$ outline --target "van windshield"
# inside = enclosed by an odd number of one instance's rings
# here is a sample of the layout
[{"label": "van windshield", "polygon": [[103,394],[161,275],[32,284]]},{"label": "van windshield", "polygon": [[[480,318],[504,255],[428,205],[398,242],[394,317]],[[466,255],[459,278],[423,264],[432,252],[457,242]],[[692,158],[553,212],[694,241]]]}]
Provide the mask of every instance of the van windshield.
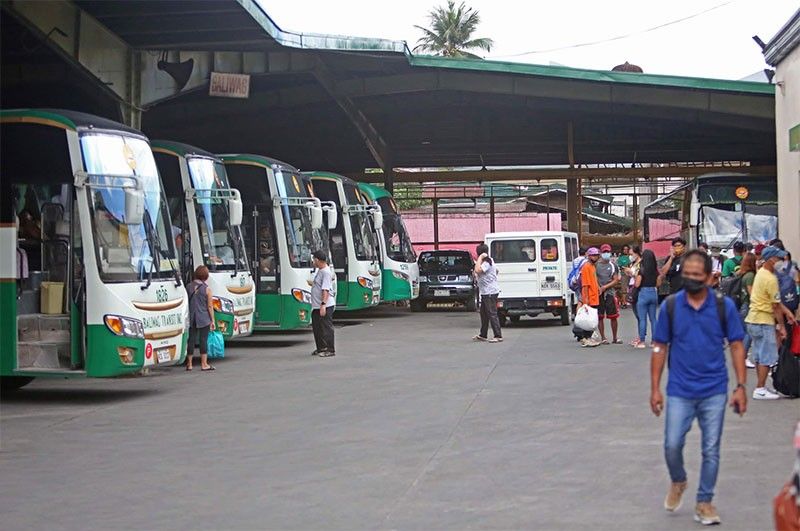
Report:
[{"label": "van windshield", "polygon": [[465,252],[461,253],[431,253],[429,252],[420,254],[419,267],[422,272],[434,271],[441,272],[468,272],[473,268],[472,260],[469,254]]}]

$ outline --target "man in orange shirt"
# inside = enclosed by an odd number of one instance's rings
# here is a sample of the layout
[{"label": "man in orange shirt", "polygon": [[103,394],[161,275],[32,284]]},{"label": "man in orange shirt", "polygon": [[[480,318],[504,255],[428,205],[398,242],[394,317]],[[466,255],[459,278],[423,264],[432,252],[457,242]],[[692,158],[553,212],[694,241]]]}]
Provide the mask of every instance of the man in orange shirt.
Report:
[{"label": "man in orange shirt", "polygon": [[[583,304],[587,304],[592,307],[599,308],[600,302],[600,288],[597,277],[595,265],[600,257],[600,250],[596,247],[591,247],[586,251],[587,260],[581,268],[580,278],[581,284],[581,300]],[[601,342],[592,338],[594,331],[585,333],[584,337],[580,341],[582,347],[597,347]]]}]

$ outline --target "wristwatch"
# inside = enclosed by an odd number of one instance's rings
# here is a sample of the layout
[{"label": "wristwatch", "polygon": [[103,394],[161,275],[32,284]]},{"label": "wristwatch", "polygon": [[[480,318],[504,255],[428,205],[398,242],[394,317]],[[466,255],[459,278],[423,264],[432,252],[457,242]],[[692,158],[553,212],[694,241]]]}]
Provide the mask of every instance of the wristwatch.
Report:
[{"label": "wristwatch", "polygon": [[735,390],[741,388],[746,391],[746,387],[745,384],[741,383],[738,383],[735,389]]}]

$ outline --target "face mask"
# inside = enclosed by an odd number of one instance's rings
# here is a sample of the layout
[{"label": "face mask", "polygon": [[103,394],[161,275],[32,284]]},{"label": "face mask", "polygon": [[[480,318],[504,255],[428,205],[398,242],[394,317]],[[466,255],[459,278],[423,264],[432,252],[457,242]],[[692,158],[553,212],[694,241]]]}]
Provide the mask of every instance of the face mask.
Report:
[{"label": "face mask", "polygon": [[602,253],[601,256],[604,260],[609,260],[611,257],[611,253],[609,253],[605,252],[607,253]]},{"label": "face mask", "polygon": [[684,278],[683,281],[683,287],[687,292],[692,294],[696,294],[706,288],[706,282],[697,280],[696,279]]}]

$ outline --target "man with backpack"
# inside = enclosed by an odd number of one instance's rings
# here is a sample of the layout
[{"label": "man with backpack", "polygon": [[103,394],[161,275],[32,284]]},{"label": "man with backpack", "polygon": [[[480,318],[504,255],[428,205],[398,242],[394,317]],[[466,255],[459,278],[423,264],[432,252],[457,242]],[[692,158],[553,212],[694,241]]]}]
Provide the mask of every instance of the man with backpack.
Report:
[{"label": "man with backpack", "polygon": [[733,248],[734,256],[726,260],[723,264],[721,274],[722,278],[726,278],[733,277],[736,270],[740,265],[744,254],[746,251],[745,243],[738,241],[734,243]]},{"label": "man with backpack", "polygon": [[[745,354],[742,342],[744,331],[737,311],[732,301],[708,287],[712,274],[711,258],[700,250],[687,252],[682,262],[683,289],[669,296],[662,305],[654,334],[654,343],[651,361],[651,410],[658,417],[664,409],[664,398],[660,389],[661,375],[669,357],[666,409],[664,455],[672,483],[664,502],[665,510],[673,512],[679,509],[687,484],[687,475],[684,467],[683,450],[686,435],[696,417],[700,428],[702,441],[702,463],[696,499],[694,519],[704,525],[720,524],[720,517],[712,503],[719,468],[721,440],[725,410],[727,403],[741,416],[747,409]],[[728,403],[728,372],[725,360],[725,343],[727,339],[737,384]]]},{"label": "man with backpack", "polygon": [[756,365],[757,377],[757,386],[753,393],[753,399],[766,400],[777,399],[781,396],[765,387],[770,368],[778,362],[778,344],[775,336],[781,343],[787,336],[784,319],[794,324],[794,314],[782,304],[778,278],[775,273],[776,265],[783,260],[787,253],[775,246],[768,246],[762,250],[761,257],[763,265],[756,273],[750,297],[750,309],[745,321],[747,325],[747,332],[752,337],[751,358]]}]

